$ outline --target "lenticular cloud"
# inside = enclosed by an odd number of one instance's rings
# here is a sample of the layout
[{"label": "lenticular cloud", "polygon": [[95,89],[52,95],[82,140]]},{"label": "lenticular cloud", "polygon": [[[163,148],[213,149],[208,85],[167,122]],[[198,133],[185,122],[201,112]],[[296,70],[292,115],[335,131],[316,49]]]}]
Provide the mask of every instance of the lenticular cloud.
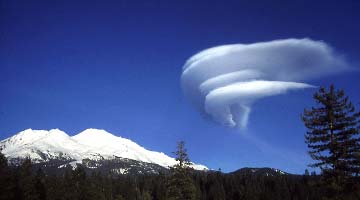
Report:
[{"label": "lenticular cloud", "polygon": [[345,70],[348,66],[343,57],[335,53],[331,47],[325,43],[320,41],[314,41],[310,39],[286,39],[250,44],[237,44],[220,46],[204,50],[191,57],[184,65],[181,80],[182,88],[185,95],[198,109],[200,112],[209,116],[215,121],[227,126],[245,128],[247,124],[252,105],[258,99],[276,95],[283,94],[290,90],[295,90],[313,87],[313,86],[303,82],[309,79],[336,73]]}]

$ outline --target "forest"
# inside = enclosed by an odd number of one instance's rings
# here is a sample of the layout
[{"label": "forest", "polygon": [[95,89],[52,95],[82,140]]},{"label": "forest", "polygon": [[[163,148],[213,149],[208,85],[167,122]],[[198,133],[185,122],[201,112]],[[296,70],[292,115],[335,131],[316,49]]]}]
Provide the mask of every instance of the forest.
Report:
[{"label": "forest", "polygon": [[[40,169],[33,171],[30,160],[26,160],[21,166],[15,168],[11,168],[6,165],[6,160],[2,154],[1,158],[0,181],[0,199],[33,200],[92,200],[155,200],[178,199],[169,196],[171,188],[171,174],[146,175],[120,175],[116,176],[97,173],[86,173],[84,168],[79,167],[76,169],[68,168],[63,175],[47,175]],[[249,172],[243,172],[223,173],[219,171],[210,171],[206,172],[194,171],[189,171],[190,182],[186,185],[182,185],[186,191],[192,191],[193,196],[186,199],[217,200],[264,200],[268,199],[285,200],[317,200],[328,195],[329,189],[321,185],[321,176],[312,174],[296,175],[287,174],[279,175],[256,174]],[[359,199],[360,195],[360,179],[354,178],[352,182],[348,184],[341,199]]]},{"label": "forest", "polygon": [[338,90],[332,85],[329,89],[321,88],[313,95],[317,106],[310,109],[305,109],[302,118],[307,130],[305,141],[308,145],[310,155],[314,161],[310,166],[322,170],[319,175],[306,171],[303,175],[296,175],[284,173],[274,173],[270,168],[261,173],[255,173],[251,170],[242,169],[231,173],[224,173],[220,170],[198,171],[191,168],[191,163],[183,140],[177,143],[175,154],[178,163],[165,172],[150,174],[127,175],[95,172],[84,168],[79,165],[75,170],[69,166],[62,174],[52,174],[46,173],[40,168],[35,168],[30,159],[26,159],[18,166],[9,165],[6,157],[0,153],[0,199],[33,200],[92,200],[185,200],[189,199],[214,200],[317,200],[321,199],[326,200],[360,200],[360,145],[359,132],[360,115],[342,90]]}]

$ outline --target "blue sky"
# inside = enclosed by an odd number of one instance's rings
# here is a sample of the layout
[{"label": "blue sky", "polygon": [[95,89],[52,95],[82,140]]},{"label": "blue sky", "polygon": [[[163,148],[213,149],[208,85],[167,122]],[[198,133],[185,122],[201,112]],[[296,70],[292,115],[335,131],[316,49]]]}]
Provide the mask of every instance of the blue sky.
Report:
[{"label": "blue sky", "polygon": [[[75,1],[0,1],[0,139],[6,138],[24,129],[47,129],[58,128],[72,135],[88,128],[104,129],[130,139],[149,149],[172,154],[177,140],[185,140],[191,159],[215,169],[220,168],[224,171],[232,171],[242,167],[273,167],[294,173],[303,173],[310,160],[304,141],[305,129],[300,119],[303,108],[313,106],[312,95],[316,90],[308,89],[268,98],[257,101],[253,107],[247,130],[242,132],[221,126],[202,117],[184,97],[180,85],[182,67],[188,58],[201,50],[222,44],[249,43],[290,38],[308,38],[324,41],[346,57],[354,68],[358,68],[360,47],[360,27],[357,23],[360,19],[360,4],[356,1],[294,1],[290,2],[278,1],[255,2],[251,1],[172,1]],[[360,101],[358,72],[350,72],[309,81],[310,84],[327,86],[333,82],[338,88],[343,88],[357,106]]]}]

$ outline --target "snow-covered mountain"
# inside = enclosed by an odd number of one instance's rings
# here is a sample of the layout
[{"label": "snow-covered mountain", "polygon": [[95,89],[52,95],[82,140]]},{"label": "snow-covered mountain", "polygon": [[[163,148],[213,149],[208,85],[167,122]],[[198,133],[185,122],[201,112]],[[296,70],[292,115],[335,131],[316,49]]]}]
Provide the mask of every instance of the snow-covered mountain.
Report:
[{"label": "snow-covered mountain", "polygon": [[[176,163],[175,159],[168,156],[163,153],[148,150],[142,147],[131,140],[116,136],[104,130],[92,129],[88,129],[74,136],[70,136],[64,132],[58,129],[46,130],[36,130],[28,129],[0,142],[0,148],[5,156],[11,159],[30,157],[31,160],[36,163],[43,163],[55,160],[65,160],[72,161],[72,163],[81,163],[85,160],[99,161],[100,160],[110,160],[115,158],[119,158],[138,161],[144,163],[150,163],[159,165],[166,168],[172,166]],[[193,168],[199,170],[205,170],[208,168],[203,165],[193,164]]]}]

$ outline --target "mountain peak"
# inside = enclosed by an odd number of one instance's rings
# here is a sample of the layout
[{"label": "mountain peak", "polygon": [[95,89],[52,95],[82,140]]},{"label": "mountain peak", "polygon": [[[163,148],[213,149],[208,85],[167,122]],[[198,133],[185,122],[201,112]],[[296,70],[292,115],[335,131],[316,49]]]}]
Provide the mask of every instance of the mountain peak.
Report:
[{"label": "mountain peak", "polygon": [[59,133],[61,134],[66,133],[61,130],[57,128],[48,130],[38,130],[29,128],[22,131],[15,135],[15,136],[18,135],[24,136],[27,135],[38,135],[55,134],[59,134]]},{"label": "mountain peak", "polygon": [[[24,157],[28,156],[38,162],[45,162],[54,159],[66,156],[67,159],[74,160],[80,162],[84,159],[111,159],[115,157],[125,158],[148,163],[153,163],[165,167],[171,166],[177,163],[175,159],[168,156],[162,153],[148,150],[134,142],[128,139],[116,136],[102,129],[97,129],[91,128],[85,130],[78,134],[71,137],[64,132],[58,129],[44,130],[39,130],[27,129],[11,137],[0,142],[0,146],[6,156],[11,158]],[[194,169],[206,169],[205,166],[193,164]]]},{"label": "mountain peak", "polygon": [[83,134],[97,134],[108,135],[112,135],[112,134],[103,129],[89,128],[87,129],[86,129],[78,134],[78,135]]},{"label": "mountain peak", "polygon": [[57,129],[53,129],[49,131],[45,130],[34,130],[30,128],[23,131],[22,131],[10,138],[8,138],[8,140],[12,140],[13,142],[17,141],[21,141],[21,143],[27,143],[35,141],[45,137],[51,134],[51,135],[59,133],[65,133]]},{"label": "mountain peak", "polygon": [[74,140],[81,141],[89,143],[97,144],[107,142],[120,138],[102,129],[99,129],[89,128],[72,137]]}]

